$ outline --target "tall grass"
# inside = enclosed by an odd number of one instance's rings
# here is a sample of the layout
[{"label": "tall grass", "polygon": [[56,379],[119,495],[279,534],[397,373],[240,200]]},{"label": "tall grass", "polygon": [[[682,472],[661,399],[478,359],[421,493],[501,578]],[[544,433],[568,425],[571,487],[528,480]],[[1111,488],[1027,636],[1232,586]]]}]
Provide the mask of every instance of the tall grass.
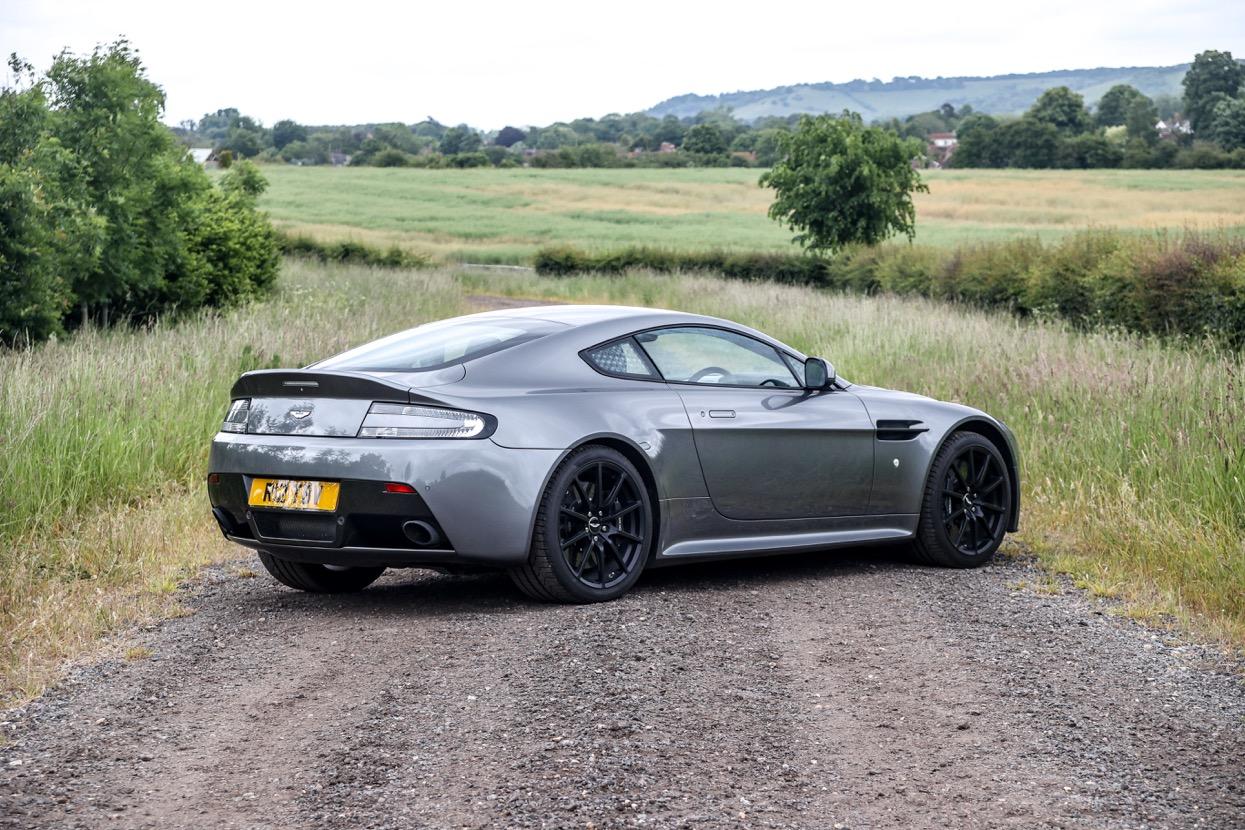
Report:
[{"label": "tall grass", "polygon": [[132,589],[167,587],[186,566],[200,563],[214,537],[204,520],[206,499],[201,485],[209,439],[219,426],[232,383],[241,372],[263,366],[297,366],[377,336],[462,311],[462,293],[447,272],[379,270],[287,261],[276,297],[223,316],[203,316],[173,326],[142,330],[85,331],[67,341],[0,355],[0,607],[0,662],[9,692],[35,689],[53,660],[74,650],[72,644],[131,618],[145,605],[133,602]]}]

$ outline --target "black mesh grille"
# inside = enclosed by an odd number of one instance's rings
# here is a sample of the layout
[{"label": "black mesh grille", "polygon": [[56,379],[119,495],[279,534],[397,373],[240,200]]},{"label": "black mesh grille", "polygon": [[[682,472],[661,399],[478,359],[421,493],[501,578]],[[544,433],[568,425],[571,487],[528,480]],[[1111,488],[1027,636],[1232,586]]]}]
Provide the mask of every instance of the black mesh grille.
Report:
[{"label": "black mesh grille", "polygon": [[259,532],[263,537],[321,542],[331,542],[335,541],[336,521],[334,516],[318,516],[289,514],[257,513],[253,514]]}]

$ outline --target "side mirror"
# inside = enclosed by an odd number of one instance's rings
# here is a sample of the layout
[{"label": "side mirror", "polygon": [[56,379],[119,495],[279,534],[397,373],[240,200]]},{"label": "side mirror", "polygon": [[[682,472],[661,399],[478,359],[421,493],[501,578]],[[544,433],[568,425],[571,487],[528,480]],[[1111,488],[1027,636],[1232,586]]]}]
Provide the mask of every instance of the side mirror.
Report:
[{"label": "side mirror", "polygon": [[832,364],[822,358],[808,358],[805,364],[805,373],[804,386],[808,389],[824,389],[833,385],[836,378],[835,370]]}]

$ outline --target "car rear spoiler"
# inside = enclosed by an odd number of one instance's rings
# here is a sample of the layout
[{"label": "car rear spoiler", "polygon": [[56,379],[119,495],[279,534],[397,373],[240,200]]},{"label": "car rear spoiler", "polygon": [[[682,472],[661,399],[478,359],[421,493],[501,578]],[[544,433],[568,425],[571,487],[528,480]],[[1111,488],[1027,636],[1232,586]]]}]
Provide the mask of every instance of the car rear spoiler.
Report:
[{"label": "car rear spoiler", "polygon": [[231,388],[231,398],[275,397],[286,398],[314,398],[321,397],[399,402],[422,402],[424,398],[412,395],[409,385],[396,383],[369,374],[337,371],[278,370],[258,370],[244,373]]}]

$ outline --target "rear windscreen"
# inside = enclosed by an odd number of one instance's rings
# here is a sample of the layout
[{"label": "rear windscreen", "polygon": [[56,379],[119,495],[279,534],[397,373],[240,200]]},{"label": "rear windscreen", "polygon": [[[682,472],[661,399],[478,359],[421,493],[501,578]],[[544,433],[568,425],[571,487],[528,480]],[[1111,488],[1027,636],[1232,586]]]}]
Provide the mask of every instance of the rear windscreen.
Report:
[{"label": "rear windscreen", "polygon": [[538,319],[507,318],[490,320],[449,320],[425,325],[366,344],[315,364],[313,368],[321,369],[404,372],[433,370],[465,362],[531,341],[566,327],[562,324]]}]

